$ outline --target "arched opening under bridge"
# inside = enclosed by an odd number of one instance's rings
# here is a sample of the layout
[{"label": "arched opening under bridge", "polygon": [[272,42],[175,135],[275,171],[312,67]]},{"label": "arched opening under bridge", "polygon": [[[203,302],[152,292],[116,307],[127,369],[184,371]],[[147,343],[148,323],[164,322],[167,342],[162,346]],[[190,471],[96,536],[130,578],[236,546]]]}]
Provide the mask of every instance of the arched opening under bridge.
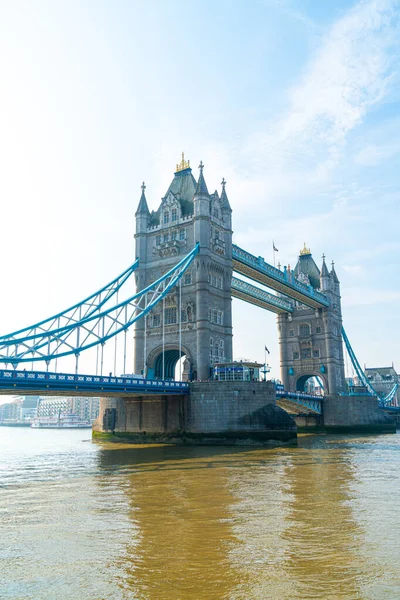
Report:
[{"label": "arched opening under bridge", "polygon": [[175,379],[175,369],[179,360],[183,353],[180,354],[179,349],[170,349],[158,355],[155,361],[154,374],[157,379]]},{"label": "arched opening under bridge", "polygon": [[322,375],[306,374],[298,377],[296,381],[296,391],[303,392],[310,394],[314,394],[323,395],[327,393],[327,388],[325,380]]},{"label": "arched opening under bridge", "polygon": [[189,380],[193,379],[195,374],[192,371],[192,362],[188,353],[185,348],[179,348],[172,346],[166,346],[163,353],[162,349],[158,348],[149,356],[148,369],[148,377],[158,379],[185,380]]}]

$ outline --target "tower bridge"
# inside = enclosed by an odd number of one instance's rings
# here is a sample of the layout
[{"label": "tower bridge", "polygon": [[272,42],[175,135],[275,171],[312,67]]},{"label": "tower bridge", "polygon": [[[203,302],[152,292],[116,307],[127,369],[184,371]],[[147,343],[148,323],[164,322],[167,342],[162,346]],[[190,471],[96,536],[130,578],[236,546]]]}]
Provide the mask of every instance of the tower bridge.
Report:
[{"label": "tower bridge", "polygon": [[[0,391],[40,390],[63,393],[72,389],[121,398],[193,393],[193,381],[208,381],[212,376],[214,363],[232,361],[232,296],[277,314],[281,373],[284,390],[277,392],[269,386],[270,396],[287,408],[289,403],[318,414],[323,412],[324,399],[304,393],[306,381],[316,377],[322,384],[326,401],[347,393],[344,366],[343,342],[361,380],[371,398],[376,393],[363,373],[343,328],[340,284],[333,263],[329,271],[323,256],[320,269],[306,246],[301,250],[295,269],[289,267],[277,268],[232,243],[232,213],[224,178],[219,191],[209,192],[201,161],[197,181],[183,156],[157,209],[149,211],[144,182],[135,216],[135,262],[119,276],[96,293],[66,310],[33,325],[0,337],[0,360],[6,367],[0,374]],[[80,375],[79,360],[83,352],[92,354],[94,365],[92,375]],[[114,342],[113,372],[106,377],[104,351]],[[62,361],[73,356],[76,373],[62,374]],[[122,299],[130,279],[135,278],[136,292]],[[254,391],[262,408],[266,388],[256,386]],[[391,392],[380,398],[381,407],[391,404],[395,395]],[[133,370],[134,375],[129,375],[128,358],[133,348]],[[117,359],[117,339],[121,340],[119,354]],[[179,381],[173,382],[179,365]]]}]

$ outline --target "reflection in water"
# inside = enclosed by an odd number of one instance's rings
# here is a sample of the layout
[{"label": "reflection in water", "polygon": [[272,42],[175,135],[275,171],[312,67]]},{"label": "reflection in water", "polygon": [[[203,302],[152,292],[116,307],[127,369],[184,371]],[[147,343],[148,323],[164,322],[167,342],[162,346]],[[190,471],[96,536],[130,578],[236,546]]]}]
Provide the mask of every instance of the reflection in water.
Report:
[{"label": "reflection in water", "polygon": [[[229,554],[238,542],[232,531],[232,518],[230,507],[236,500],[229,488],[228,470],[242,465],[243,454],[236,451],[212,448],[191,448],[155,447],[129,451],[131,464],[136,465],[137,471],[128,475],[129,485],[126,490],[131,509],[131,518],[138,530],[138,539],[128,547],[126,556],[129,588],[137,597],[161,600],[194,598],[198,599],[229,598],[230,591],[240,583],[240,573],[230,561]],[[110,455],[105,454],[109,462]]]},{"label": "reflection in water", "polygon": [[173,600],[360,599],[400,598],[400,558],[397,549],[400,532],[395,510],[400,488],[400,435],[357,438],[318,436],[301,437],[299,448],[280,449],[164,447],[144,447],[83,443],[81,432],[28,431],[10,432],[0,429],[0,597],[9,599],[50,600]]},{"label": "reflection in water", "polygon": [[354,519],[350,503],[351,495],[350,485],[354,477],[354,470],[349,460],[349,449],[344,446],[340,448],[308,449],[303,451],[285,472],[290,487],[291,497],[289,502],[290,512],[288,519],[289,525],[284,534],[289,550],[285,567],[292,581],[296,582],[295,598],[351,598],[355,600],[363,597],[360,593],[359,583],[360,577],[369,577],[367,566],[360,554],[363,531]]},{"label": "reflection in water", "polygon": [[[139,535],[128,551],[128,587],[140,597],[159,599],[192,597],[197,598],[362,598],[359,587],[360,577],[374,578],[374,570],[360,558],[360,538],[363,532],[354,519],[349,501],[354,470],[349,460],[349,449],[343,445],[333,449],[324,442],[318,449],[309,448],[262,450],[230,450],[214,448],[181,449],[173,448],[133,449],[129,451],[129,463],[136,466],[136,472],[129,475],[129,485],[126,489],[132,511],[131,516]],[[128,453],[127,448],[115,451],[116,462],[120,462],[119,452]]]}]

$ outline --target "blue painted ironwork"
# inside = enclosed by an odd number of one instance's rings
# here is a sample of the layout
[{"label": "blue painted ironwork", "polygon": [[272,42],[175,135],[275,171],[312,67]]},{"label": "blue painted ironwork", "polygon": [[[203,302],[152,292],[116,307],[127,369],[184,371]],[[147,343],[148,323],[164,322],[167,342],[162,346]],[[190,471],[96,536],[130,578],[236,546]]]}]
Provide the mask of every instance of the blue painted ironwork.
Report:
[{"label": "blue painted ironwork", "polygon": [[373,395],[378,397],[380,406],[385,406],[392,401],[397,390],[398,384],[396,383],[390,392],[386,396],[382,397],[374,388],[371,384],[361,367],[351,345],[344,328],[342,328],[342,334],[345,344],[348,353],[359,380],[363,386],[367,389],[369,394]]},{"label": "blue painted ironwork", "polygon": [[396,383],[390,392],[384,397],[379,399],[379,402],[380,406],[384,407],[388,407],[390,405],[394,398],[396,394],[398,387],[399,383]]},{"label": "blue painted ironwork", "polygon": [[387,411],[385,412],[392,413],[396,413],[400,412],[400,408],[399,406],[385,405],[380,407]]},{"label": "blue painted ironwork", "polygon": [[284,390],[280,389],[276,389],[276,394],[277,400],[281,399],[290,401],[292,403],[305,408],[310,411],[316,414],[322,415],[323,397],[299,392],[291,392]]},{"label": "blue painted ironwork", "polygon": [[35,371],[12,370],[0,370],[0,393],[6,394],[15,393],[35,393],[48,394],[57,392],[57,396],[65,394],[106,396],[113,392],[125,395],[160,394],[189,394],[189,383],[170,380],[150,380],[134,376],[117,377],[58,373]]},{"label": "blue painted ironwork", "polygon": [[345,345],[350,358],[359,380],[366,388],[371,395],[378,395],[373,388],[368,380],[368,379],[363,371],[353,350],[344,328],[342,326],[342,334]]},{"label": "blue painted ironwork", "polygon": [[3,340],[9,341],[13,339],[16,341],[28,338],[32,335],[45,333],[55,329],[61,329],[69,325],[75,326],[74,324],[88,317],[104,308],[107,304],[128,280],[137,268],[139,264],[138,258],[136,261],[117,277],[93,294],[78,303],[67,309],[33,325],[24,328],[5,335],[0,335],[0,345]]},{"label": "blue painted ironwork", "polygon": [[127,331],[132,324],[149,313],[173,289],[192,262],[199,251],[198,243],[190,253],[160,278],[126,300],[100,312],[94,311],[84,318],[73,320],[61,327],[54,326],[46,331],[35,331],[31,327],[21,331],[29,334],[17,338],[15,333],[3,336],[0,340],[0,362],[11,364],[15,367],[20,363],[43,361],[47,363],[53,359],[71,355],[79,356],[81,352],[97,345],[103,345],[110,339],[122,332]]},{"label": "blue painted ironwork", "polygon": [[293,272],[290,272],[285,269],[283,272],[269,264],[261,257],[257,257],[244,250],[236,245],[232,246],[233,270],[252,279],[305,304],[313,308],[325,307],[329,306],[329,301],[325,295],[312,287],[301,282],[296,279]]},{"label": "blue painted ironwork", "polygon": [[235,277],[232,277],[231,286],[231,292],[232,296],[265,309],[278,313],[289,312],[293,312],[293,307],[290,301],[288,300],[272,294]]}]

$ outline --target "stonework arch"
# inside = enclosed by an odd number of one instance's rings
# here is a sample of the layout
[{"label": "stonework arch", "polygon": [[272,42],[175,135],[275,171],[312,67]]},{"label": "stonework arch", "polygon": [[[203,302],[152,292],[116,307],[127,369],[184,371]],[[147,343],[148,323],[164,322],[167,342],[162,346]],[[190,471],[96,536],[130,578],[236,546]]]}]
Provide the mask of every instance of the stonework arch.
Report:
[{"label": "stonework arch", "polygon": [[309,379],[313,377],[317,378],[322,381],[323,385],[324,393],[328,390],[328,382],[324,374],[317,372],[311,372],[309,373],[299,373],[294,379],[293,383],[295,391],[303,391],[305,383]]},{"label": "stonework arch", "polygon": [[[191,367],[193,364],[191,354],[186,347],[173,344],[165,344],[164,349],[164,375],[165,379],[174,379],[175,369],[177,363],[180,357],[186,356],[186,357]],[[147,361],[147,368],[150,375],[158,379],[161,379],[163,370],[162,365],[163,347],[159,345],[156,347],[149,353]]]}]

